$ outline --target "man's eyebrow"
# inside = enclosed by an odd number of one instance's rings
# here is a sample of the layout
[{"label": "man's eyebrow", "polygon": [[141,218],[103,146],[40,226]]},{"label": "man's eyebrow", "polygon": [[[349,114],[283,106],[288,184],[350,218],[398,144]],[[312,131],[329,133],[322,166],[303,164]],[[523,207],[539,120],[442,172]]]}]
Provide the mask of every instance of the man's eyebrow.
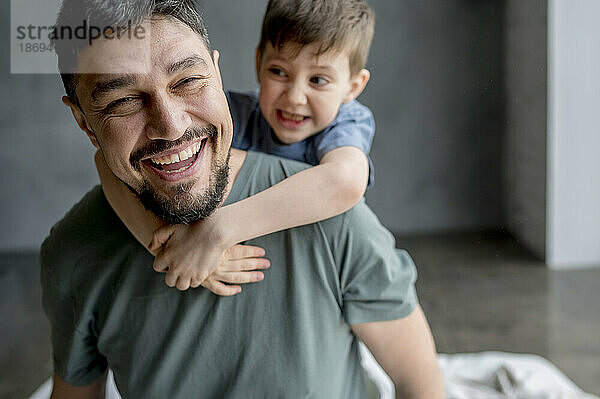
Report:
[{"label": "man's eyebrow", "polygon": [[103,81],[97,82],[94,87],[91,93],[91,97],[93,102],[98,102],[99,98],[103,95],[113,90],[134,85],[136,80],[136,76],[132,74],[128,74],[111,79]]},{"label": "man's eyebrow", "polygon": [[199,65],[204,68],[209,68],[206,62],[203,58],[199,56],[194,54],[172,64],[167,67],[166,71],[168,75],[171,75],[182,70],[187,69]]}]

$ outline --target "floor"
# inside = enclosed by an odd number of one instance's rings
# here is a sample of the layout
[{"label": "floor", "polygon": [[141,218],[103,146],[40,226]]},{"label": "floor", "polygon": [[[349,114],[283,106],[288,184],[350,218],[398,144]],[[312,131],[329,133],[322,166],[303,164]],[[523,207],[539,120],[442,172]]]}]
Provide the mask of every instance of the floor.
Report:
[{"label": "floor", "polygon": [[[523,249],[509,236],[497,233],[408,237],[398,237],[398,246],[409,250],[419,268],[418,289],[421,303],[430,321],[439,352],[450,353],[495,350],[511,352],[535,353],[546,357],[585,391],[600,395],[600,268],[594,270],[561,272],[550,271]],[[0,348],[0,398],[25,398],[51,373],[52,367],[48,325],[41,308],[37,254],[0,254],[0,312],[5,315],[0,327],[0,335],[5,343]]]},{"label": "floor", "polygon": [[421,237],[397,237],[397,246],[408,249],[418,267],[419,275],[417,286],[422,306],[428,318],[440,353],[474,352],[492,350],[520,353],[535,353],[548,359],[583,390],[600,396],[600,269],[575,271],[551,271],[526,251],[510,236],[499,233],[492,234],[448,235]]}]

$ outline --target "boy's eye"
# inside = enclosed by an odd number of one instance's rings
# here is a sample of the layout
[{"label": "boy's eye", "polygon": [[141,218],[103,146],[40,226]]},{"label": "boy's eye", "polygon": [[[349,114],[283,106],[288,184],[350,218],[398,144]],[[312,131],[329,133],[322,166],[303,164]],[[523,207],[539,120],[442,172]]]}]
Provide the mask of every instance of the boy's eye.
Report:
[{"label": "boy's eye", "polygon": [[310,82],[319,86],[321,86],[325,85],[329,83],[329,80],[321,76],[315,76],[310,78]]},{"label": "boy's eye", "polygon": [[271,74],[282,77],[286,76],[284,71],[283,70],[279,68],[272,67],[267,70],[271,73]]}]

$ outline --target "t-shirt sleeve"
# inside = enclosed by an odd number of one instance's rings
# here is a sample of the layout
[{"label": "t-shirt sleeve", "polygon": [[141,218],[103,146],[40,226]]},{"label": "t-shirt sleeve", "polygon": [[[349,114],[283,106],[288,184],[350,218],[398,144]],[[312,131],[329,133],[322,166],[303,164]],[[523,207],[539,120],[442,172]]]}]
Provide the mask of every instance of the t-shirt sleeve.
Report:
[{"label": "t-shirt sleeve", "polygon": [[369,322],[393,320],[410,315],[418,302],[415,287],[417,272],[414,264],[407,251],[395,249],[395,241],[391,233],[382,225],[374,214],[365,204],[364,200],[344,215],[345,219],[339,246],[337,250],[341,265],[340,274],[344,319],[351,325]]},{"label": "t-shirt sleeve", "polygon": [[365,153],[369,161],[369,186],[373,180],[373,166],[369,155],[375,131],[375,124],[372,112],[365,106],[355,100],[347,104],[342,104],[336,118],[332,124],[322,132],[315,136],[311,150],[315,154],[309,154],[309,163],[318,164],[327,153],[337,148],[348,146],[356,147]]},{"label": "t-shirt sleeve", "polygon": [[93,321],[82,320],[72,291],[70,275],[61,266],[57,260],[61,257],[56,255],[64,250],[61,245],[52,245],[56,241],[48,238],[42,246],[40,256],[41,269],[42,297],[43,308],[51,324],[51,336],[55,372],[67,383],[76,386],[88,385],[97,379],[107,369],[107,361],[99,352],[97,346],[97,339],[93,332]]},{"label": "t-shirt sleeve", "polygon": [[319,160],[328,152],[336,148],[344,146],[353,146],[358,148],[368,155],[372,144],[375,130],[375,125],[373,116],[370,110],[365,106],[355,101],[353,101],[347,104],[343,104],[340,108],[337,116],[331,125],[315,138],[315,146],[316,154]]}]

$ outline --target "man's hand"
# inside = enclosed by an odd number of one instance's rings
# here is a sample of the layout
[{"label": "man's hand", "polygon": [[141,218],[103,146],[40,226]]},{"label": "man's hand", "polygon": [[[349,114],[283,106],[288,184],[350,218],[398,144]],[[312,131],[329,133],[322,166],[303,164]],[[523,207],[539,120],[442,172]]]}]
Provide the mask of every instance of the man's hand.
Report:
[{"label": "man's hand", "polygon": [[215,294],[227,296],[234,295],[242,291],[240,286],[227,284],[240,284],[261,281],[264,277],[263,273],[257,270],[268,268],[270,264],[268,260],[263,258],[265,254],[264,249],[252,246],[236,245],[230,248],[223,248],[223,240],[212,218],[207,218],[188,225],[171,225],[163,227],[155,231],[149,250],[156,255],[153,267],[157,272],[165,272],[165,283],[171,287],[176,287],[180,290],[186,290],[191,287],[195,288],[201,285],[210,290]]}]

